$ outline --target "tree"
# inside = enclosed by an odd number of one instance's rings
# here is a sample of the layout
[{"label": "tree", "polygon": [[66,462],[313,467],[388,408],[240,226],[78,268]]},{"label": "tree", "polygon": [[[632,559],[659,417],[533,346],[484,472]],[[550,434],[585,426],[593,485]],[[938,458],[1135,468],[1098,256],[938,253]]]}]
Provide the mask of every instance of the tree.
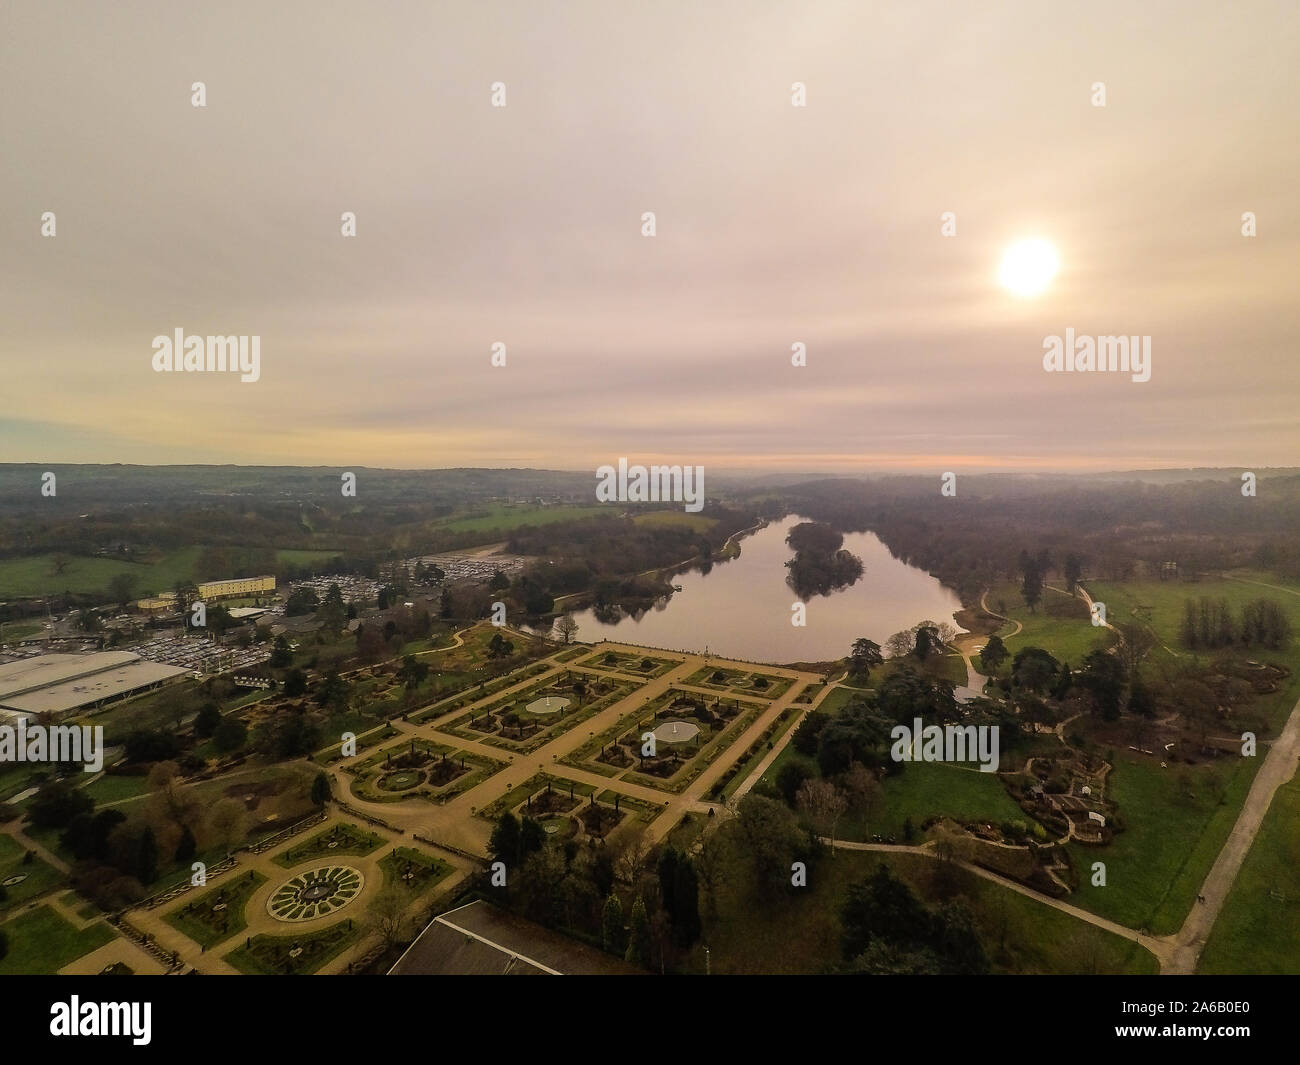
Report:
[{"label": "tree", "polygon": [[680,948],[688,948],[698,940],[702,927],[699,910],[699,881],[690,855],[682,854],[677,864],[674,875],[673,896],[674,905],[671,915],[673,939]]},{"label": "tree", "polygon": [[789,806],[794,807],[800,790],[806,782],[816,778],[816,766],[806,758],[793,756],[785,761],[776,775],[775,786]]},{"label": "tree", "polygon": [[1065,555],[1064,566],[1064,577],[1068,590],[1071,595],[1075,593],[1077,585],[1082,576],[1083,561],[1081,557],[1072,553]]},{"label": "tree", "polygon": [[579,624],[570,614],[566,613],[556,622],[556,629],[562,640],[563,644],[568,645],[579,629]]},{"label": "tree", "polygon": [[905,657],[913,651],[915,644],[915,637],[913,629],[908,629],[893,634],[887,639],[885,647],[888,657],[892,659]]},{"label": "tree", "polygon": [[328,774],[322,770],[314,777],[311,789],[310,798],[313,804],[322,808],[331,796],[331,786]]},{"label": "tree", "polygon": [[135,576],[128,572],[121,572],[114,575],[108,582],[107,593],[110,600],[116,603],[122,608],[132,599],[135,585]]},{"label": "tree", "polygon": [[1037,561],[1030,557],[1026,551],[1021,553],[1020,566],[1023,575],[1021,593],[1031,612],[1036,612],[1036,608],[1041,599],[1043,584],[1043,572]]},{"label": "tree", "polygon": [[905,883],[893,875],[883,862],[869,878],[849,887],[846,900],[841,910],[842,936],[842,951],[846,958],[858,957],[877,937],[890,943],[903,935],[913,935],[928,924],[925,907]]},{"label": "tree", "polygon": [[147,886],[157,879],[159,850],[156,838],[152,827],[147,825],[139,835],[136,848],[133,873],[142,884]]},{"label": "tree", "polygon": [[1014,683],[1036,693],[1043,691],[1057,676],[1060,665],[1048,651],[1037,647],[1024,647],[1015,654],[1012,665],[1012,678]]},{"label": "tree", "polygon": [[854,641],[850,655],[849,671],[851,675],[860,676],[864,679],[869,678],[870,670],[882,664],[884,660],[881,647],[872,640],[865,638],[860,638]]},{"label": "tree", "polygon": [[722,827],[733,833],[750,865],[751,873],[749,881],[763,894],[774,895],[777,888],[789,886],[792,862],[809,857],[808,840],[789,808],[779,802],[751,792],[739,802],[735,819]]},{"label": "tree", "polygon": [[243,747],[247,741],[248,732],[247,727],[242,721],[232,718],[224,718],[212,735],[213,748],[220,754],[229,754]]},{"label": "tree", "polygon": [[519,850],[519,857],[521,861],[525,860],[528,856],[542,850],[546,842],[546,836],[540,822],[530,816],[525,815],[520,821]]},{"label": "tree", "polygon": [[932,651],[938,650],[942,647],[937,629],[926,623],[916,626],[914,638],[914,652],[919,660],[925,661]]},{"label": "tree", "polygon": [[382,939],[386,949],[391,950],[406,940],[408,933],[409,923],[407,912],[410,900],[402,889],[395,885],[381,890],[367,908],[368,924]]},{"label": "tree", "polygon": [[209,816],[209,828],[215,841],[220,845],[230,849],[245,838],[249,824],[249,815],[243,803],[233,798],[223,798],[214,805]]},{"label": "tree", "polygon": [[337,669],[331,669],[324,675],[318,688],[315,697],[318,705],[334,713],[340,713],[347,711],[349,700],[349,688],[347,682],[342,678]]},{"label": "tree", "polygon": [[1109,721],[1117,720],[1123,708],[1123,696],[1125,684],[1124,667],[1117,657],[1099,649],[1089,653],[1084,660],[1080,683],[1091,695],[1095,706],[1104,720]]},{"label": "tree", "polygon": [[839,789],[829,781],[821,779],[811,779],[804,782],[799,788],[796,801],[799,809],[812,824],[819,836],[829,836],[832,855],[834,854],[835,830],[838,820],[847,807],[846,799]]},{"label": "tree", "polygon": [[602,944],[605,951],[622,956],[626,949],[626,931],[624,925],[624,915],[622,905],[617,895],[611,892],[608,896],[602,910]]},{"label": "tree", "polygon": [[33,827],[40,829],[67,827],[77,814],[90,814],[94,806],[94,800],[83,791],[76,789],[67,781],[56,780],[43,784],[28,806],[28,817]]},{"label": "tree", "polygon": [[520,849],[520,825],[518,819],[508,811],[502,814],[492,832],[488,846],[489,853],[495,861],[503,862],[508,869],[515,868],[519,861]]},{"label": "tree", "polygon": [[853,762],[843,778],[842,787],[848,810],[863,817],[869,816],[881,798],[882,790],[877,775],[858,762]]},{"label": "tree", "polygon": [[627,948],[624,960],[643,967],[648,967],[651,961],[652,945],[650,924],[646,906],[642,897],[638,895],[632,907]]},{"label": "tree", "polygon": [[183,864],[190,862],[197,851],[197,841],[188,823],[182,827],[181,835],[174,853],[174,861]]},{"label": "tree", "polygon": [[317,611],[317,617],[326,631],[336,636],[342,631],[346,616],[346,609],[338,583],[331,583],[325,597]]},{"label": "tree", "polygon": [[999,636],[995,634],[989,637],[979,654],[982,666],[986,674],[991,675],[996,673],[1009,654],[1003,642]]},{"label": "tree", "polygon": [[286,668],[292,665],[293,657],[289,642],[285,635],[281,634],[275,638],[269,663],[272,668]]},{"label": "tree", "polygon": [[428,678],[430,671],[430,664],[407,654],[398,670],[397,676],[403,683],[408,692],[414,691]]},{"label": "tree", "polygon": [[290,670],[285,679],[283,691],[286,697],[294,698],[304,695],[307,689],[307,680],[306,675],[301,669],[295,668]]},{"label": "tree", "polygon": [[1147,626],[1135,621],[1120,621],[1115,627],[1120,637],[1120,642],[1117,652],[1120,657],[1127,675],[1136,676],[1139,666],[1158,642],[1156,636]]},{"label": "tree", "polygon": [[197,713],[194,722],[195,734],[201,739],[210,738],[223,720],[220,710],[216,703],[209,701],[204,704]]}]

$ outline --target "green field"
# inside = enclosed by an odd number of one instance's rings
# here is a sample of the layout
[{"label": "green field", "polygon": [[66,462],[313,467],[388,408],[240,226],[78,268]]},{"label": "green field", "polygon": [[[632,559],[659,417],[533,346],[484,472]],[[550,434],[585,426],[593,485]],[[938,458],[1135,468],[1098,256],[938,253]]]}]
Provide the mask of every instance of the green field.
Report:
[{"label": "green field", "polygon": [[910,819],[919,843],[921,836],[921,824],[931,815],[941,815],[961,821],[980,820],[996,825],[1006,821],[1028,821],[1028,817],[1006,793],[998,774],[982,772],[947,763],[906,762],[903,773],[883,778],[883,795],[877,807],[868,818],[857,821],[846,816],[841,822],[839,832],[843,838],[863,840],[876,833],[904,841],[904,821]]},{"label": "green field", "polygon": [[689,527],[692,531],[702,534],[709,532],[717,523],[717,519],[707,517],[701,514],[688,513],[684,511],[658,510],[636,516],[634,520],[637,524],[654,525],[680,525]]},{"label": "green field", "polygon": [[9,941],[9,953],[0,963],[0,975],[53,975],[62,967],[111,941],[115,935],[105,923],[97,922],[80,931],[49,906],[45,905],[26,912],[3,925]]},{"label": "green field", "polygon": [[[1048,650],[1058,661],[1067,662],[1077,669],[1089,651],[1110,645],[1112,638],[1106,629],[1093,626],[1082,601],[1077,601],[1074,616],[1059,616],[1052,611],[1066,609],[1071,601],[1063,594],[1045,587],[1036,612],[1031,612],[1025,604],[1017,584],[1006,583],[993,587],[986,600],[991,608],[1022,624],[1022,629],[1014,638],[1007,635],[1016,626],[1004,625],[998,632],[1011,655],[1026,647],[1038,647]],[[1108,613],[1108,620],[1117,620],[1113,613]],[[1005,603],[1005,610],[999,610],[998,602]],[[1094,591],[1095,598],[1105,598]],[[978,665],[978,655],[972,660]]]},{"label": "green field", "polygon": [[1204,948],[1197,971],[1204,973],[1300,974],[1300,832],[1300,776],[1279,788]]},{"label": "green field", "polygon": [[[0,560],[0,598],[38,597],[66,592],[77,594],[93,594],[105,591],[111,578],[120,573],[127,573],[135,578],[134,597],[139,598],[149,593],[168,594],[179,581],[197,581],[196,565],[203,551],[202,546],[192,546],[171,552],[152,562],[140,563],[107,558],[73,556],[61,573],[55,574],[54,556],[50,554]],[[283,549],[276,552],[278,561],[299,565],[337,557],[338,551]]]},{"label": "green field", "polygon": [[149,789],[146,775],[116,775],[104,774],[82,789],[96,801],[97,806],[134,799],[147,793]]},{"label": "green field", "polygon": [[[933,905],[931,883],[936,862],[918,855],[841,851],[820,861],[811,872],[808,890],[766,906],[757,906],[745,891],[743,877],[724,877],[719,902],[720,921],[706,927],[713,973],[818,973],[841,961],[839,912],[849,885],[866,878],[882,862],[913,887],[916,893]],[[994,971],[1036,974],[1096,973],[1153,974],[1158,971],[1155,958],[1137,944],[1077,920],[1035,900],[960,870],[957,877],[962,899],[970,909]],[[703,950],[698,947],[691,959],[695,971],[704,972]]]},{"label": "green field", "polygon": [[462,516],[450,519],[437,527],[442,531],[463,532],[510,531],[527,525],[539,526],[603,515],[612,515],[618,512],[616,507],[597,505],[563,505],[551,506],[495,504],[475,510]]},{"label": "green field", "polygon": [[[1116,834],[1108,846],[1099,848],[1070,843],[1070,854],[1081,881],[1069,902],[1135,929],[1148,929],[1155,935],[1171,934],[1181,927],[1200,887],[1231,830],[1260,760],[1237,757],[1190,770],[1195,785],[1193,797],[1183,794],[1178,782],[1184,767],[1161,769],[1158,762],[1129,752],[1118,752],[1109,783],[1109,798],[1115,800],[1128,828]],[[1090,869],[1096,860],[1106,863],[1106,887],[1092,887]]]}]

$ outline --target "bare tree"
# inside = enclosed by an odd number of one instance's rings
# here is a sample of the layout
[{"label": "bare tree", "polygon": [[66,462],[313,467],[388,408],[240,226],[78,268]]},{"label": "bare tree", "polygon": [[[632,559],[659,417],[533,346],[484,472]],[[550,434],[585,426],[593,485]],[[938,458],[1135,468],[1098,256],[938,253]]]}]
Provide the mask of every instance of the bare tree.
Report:
[{"label": "bare tree", "polygon": [[400,888],[393,886],[384,889],[377,894],[367,909],[367,923],[369,928],[383,939],[386,948],[391,949],[404,942],[408,936],[411,925],[407,912],[410,902],[408,895]]},{"label": "bare tree", "polygon": [[566,613],[560,617],[556,623],[556,629],[561,637],[564,644],[569,644],[579,629],[579,624],[570,614]]},{"label": "bare tree", "polygon": [[643,870],[653,844],[649,836],[645,825],[634,825],[617,834],[611,843],[615,852],[613,857],[616,874],[625,882],[634,886]]},{"label": "bare tree", "polygon": [[832,855],[834,855],[835,831],[838,820],[847,807],[847,802],[842,792],[832,782],[818,778],[805,780],[796,793],[796,805],[812,824],[819,835],[829,835]]},{"label": "bare tree", "polygon": [[216,842],[228,848],[244,840],[249,826],[249,815],[243,803],[233,798],[223,798],[213,806],[208,819],[208,827]]}]

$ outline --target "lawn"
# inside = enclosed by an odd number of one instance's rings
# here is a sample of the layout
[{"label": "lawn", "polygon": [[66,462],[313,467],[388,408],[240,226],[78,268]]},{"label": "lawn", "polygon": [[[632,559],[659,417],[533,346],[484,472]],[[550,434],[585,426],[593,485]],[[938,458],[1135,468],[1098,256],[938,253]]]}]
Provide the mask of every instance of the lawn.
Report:
[{"label": "lawn", "polygon": [[13,837],[0,833],[0,883],[11,877],[23,875],[27,878],[21,882],[4,888],[6,899],[0,903],[0,912],[11,910],[37,895],[59,885],[63,880],[62,873],[36,856],[27,864],[23,864],[25,850]]},{"label": "lawn", "polygon": [[9,944],[9,953],[0,963],[0,975],[47,975],[56,973],[62,967],[111,941],[115,935],[105,923],[97,922],[80,931],[47,904],[24,913],[3,925]]},{"label": "lawn", "polygon": [[[1194,902],[1197,892],[1231,830],[1260,760],[1234,757],[1213,765],[1161,769],[1156,761],[1128,752],[1118,752],[1109,783],[1109,798],[1115,800],[1127,827],[1105,848],[1070,844],[1070,853],[1081,882],[1069,902],[1135,929],[1147,928],[1155,935],[1174,933],[1181,925]],[[1106,887],[1092,887],[1090,869],[1096,860],[1106,863]],[[1187,770],[1195,783],[1194,797],[1181,794],[1178,781]]]},{"label": "lawn", "polygon": [[95,799],[97,807],[135,798],[145,794],[149,791],[146,775],[104,774],[81,790]]},{"label": "lawn", "polygon": [[[1108,631],[1092,624],[1085,605],[1080,600],[1070,601],[1064,594],[1045,588],[1036,612],[1031,612],[1020,595],[1018,584],[1003,583],[989,592],[987,600],[991,608],[1021,623],[1024,629],[1013,637],[1005,635],[1014,629],[1014,625],[1004,625],[999,634],[1011,655],[1026,647],[1038,647],[1048,650],[1058,661],[1069,662],[1072,668],[1078,668],[1089,651],[1109,644],[1112,638]],[[1117,620],[1117,613],[1108,609],[1108,620]],[[1099,599],[1105,598],[1091,586],[1089,590]],[[998,607],[999,602],[1005,604],[1005,611]],[[1071,610],[1069,615],[1057,612]]]},{"label": "lawn", "polygon": [[1279,788],[1204,948],[1197,972],[1216,974],[1300,974],[1300,836],[1300,776]]},{"label": "lawn", "polygon": [[551,506],[495,504],[476,509],[462,516],[452,518],[438,526],[439,531],[458,532],[505,532],[525,526],[540,526],[604,515],[618,514],[618,507],[593,505],[563,505]]},{"label": "lawn", "polygon": [[[841,962],[839,912],[851,884],[867,878],[882,861],[932,906],[933,860],[916,855],[840,852],[819,862],[810,872],[809,889],[759,906],[749,894],[745,876],[723,876],[719,904],[720,921],[707,923],[704,940],[710,947],[713,973],[780,973],[815,974]],[[996,972],[1035,974],[1094,973],[1156,973],[1156,959],[1136,944],[1075,919],[1044,904],[969,873],[957,873],[962,899],[972,911],[980,938]],[[692,969],[702,973],[705,968],[702,947],[691,957]]]},{"label": "lawn", "polygon": [[910,819],[919,843],[922,823],[932,815],[946,816],[961,821],[979,820],[999,824],[1005,821],[1028,821],[1027,816],[1005,791],[998,774],[981,772],[946,763],[907,762],[901,775],[883,777],[883,796],[870,816],[856,823],[847,816],[840,821],[839,833],[842,838],[863,840],[876,833],[904,841],[904,822]]}]

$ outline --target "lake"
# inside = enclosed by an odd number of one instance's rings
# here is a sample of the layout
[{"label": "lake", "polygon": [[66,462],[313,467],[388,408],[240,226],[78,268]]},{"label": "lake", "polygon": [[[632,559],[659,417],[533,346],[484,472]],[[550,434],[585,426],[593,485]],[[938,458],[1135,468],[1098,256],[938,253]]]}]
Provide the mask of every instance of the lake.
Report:
[{"label": "lake", "polygon": [[575,638],[583,642],[607,640],[671,649],[689,650],[760,662],[821,661],[846,657],[855,638],[867,637],[882,645],[890,635],[924,620],[949,621],[961,605],[959,598],[930,574],[897,560],[874,533],[847,534],[842,546],[863,560],[864,575],[853,585],[826,596],[813,596],[806,604],[806,627],[791,626],[792,605],[798,598],[785,581],[792,551],[784,541],[791,527],[807,519],[789,516],[739,540],[741,557],[715,564],[707,574],[697,570],[677,574],[671,581],[682,589],[638,619],[627,615],[611,625],[597,620],[590,609],[573,613],[579,627]]}]

